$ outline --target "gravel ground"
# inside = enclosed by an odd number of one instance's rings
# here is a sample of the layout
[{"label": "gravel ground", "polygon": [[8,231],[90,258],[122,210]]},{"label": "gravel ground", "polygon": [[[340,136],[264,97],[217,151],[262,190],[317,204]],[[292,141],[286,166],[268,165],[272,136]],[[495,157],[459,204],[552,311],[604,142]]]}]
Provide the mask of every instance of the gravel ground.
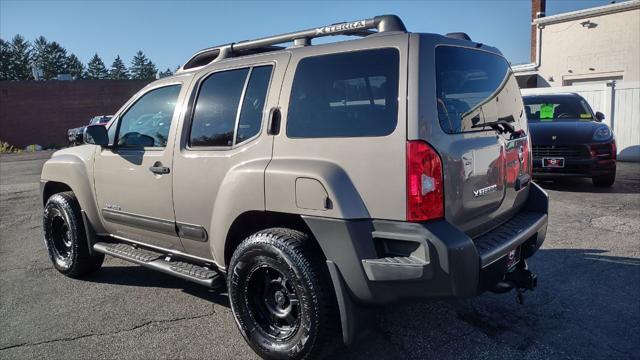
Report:
[{"label": "gravel ground", "polygon": [[[524,307],[517,304],[513,293],[502,295],[487,294],[470,300],[428,302],[380,308],[372,333],[348,349],[340,349],[333,358],[356,359],[500,359],[584,358],[611,359],[640,358],[640,164],[619,163],[617,183],[610,189],[597,189],[587,180],[567,180],[557,183],[543,183],[551,198],[550,222],[546,242],[529,264],[539,277],[539,288],[526,294]],[[51,153],[0,155],[0,358],[103,359],[198,358],[256,358],[237,330],[225,295],[112,258],[107,259],[101,272],[83,280],[72,280],[57,273],[51,266],[41,239],[41,207],[38,197],[40,168]]]}]

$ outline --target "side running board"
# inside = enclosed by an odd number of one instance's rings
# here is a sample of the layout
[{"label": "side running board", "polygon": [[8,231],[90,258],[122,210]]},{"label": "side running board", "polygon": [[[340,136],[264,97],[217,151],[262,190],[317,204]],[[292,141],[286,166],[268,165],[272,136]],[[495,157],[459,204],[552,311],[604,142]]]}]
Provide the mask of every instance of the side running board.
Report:
[{"label": "side running board", "polygon": [[145,249],[137,248],[127,244],[121,243],[113,243],[99,242],[94,244],[93,250],[97,252],[106,254],[138,264],[148,268],[152,269],[187,280],[212,288],[216,289],[224,287],[224,277],[217,271],[198,265],[182,261],[172,260],[170,256]]}]

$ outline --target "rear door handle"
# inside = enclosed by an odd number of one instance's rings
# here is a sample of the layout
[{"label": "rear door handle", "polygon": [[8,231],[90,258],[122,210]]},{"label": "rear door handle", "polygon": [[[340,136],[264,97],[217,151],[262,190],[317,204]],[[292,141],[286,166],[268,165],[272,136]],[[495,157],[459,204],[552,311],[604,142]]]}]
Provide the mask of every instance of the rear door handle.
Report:
[{"label": "rear door handle", "polygon": [[153,166],[149,167],[149,169],[152,173],[160,175],[166,174],[170,173],[170,168],[168,167],[162,166],[162,163],[158,162],[156,162]]}]

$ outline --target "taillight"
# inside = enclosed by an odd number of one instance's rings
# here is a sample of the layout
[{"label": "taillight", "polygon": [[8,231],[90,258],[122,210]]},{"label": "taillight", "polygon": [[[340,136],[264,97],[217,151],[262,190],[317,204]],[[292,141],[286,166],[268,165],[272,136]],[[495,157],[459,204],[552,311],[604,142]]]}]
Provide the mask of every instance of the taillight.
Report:
[{"label": "taillight", "polygon": [[444,218],[443,179],[442,164],[439,156],[433,148],[423,141],[409,141],[407,144],[407,221],[423,221],[440,218]]}]

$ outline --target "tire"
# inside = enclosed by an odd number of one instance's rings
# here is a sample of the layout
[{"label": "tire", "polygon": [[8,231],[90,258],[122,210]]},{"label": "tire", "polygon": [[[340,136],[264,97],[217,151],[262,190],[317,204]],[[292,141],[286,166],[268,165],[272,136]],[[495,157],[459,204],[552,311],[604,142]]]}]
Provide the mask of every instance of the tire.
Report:
[{"label": "tire", "polygon": [[600,176],[592,177],[592,181],[595,186],[600,187],[610,187],[614,184],[616,176],[615,172],[612,172],[612,173],[605,175]]},{"label": "tire", "polygon": [[77,278],[96,271],[100,268],[104,260],[104,254],[98,254],[90,255],[87,242],[79,204],[73,192],[62,192],[53,195],[48,199],[44,209],[43,223],[44,235],[44,240],[50,258],[56,270],[65,275],[73,278]]},{"label": "tire", "polygon": [[242,242],[234,252],[228,271],[228,292],[232,310],[238,326],[244,338],[257,354],[266,359],[309,359],[318,357],[330,348],[340,331],[338,326],[337,305],[331,281],[324,261],[317,250],[313,248],[308,235],[298,231],[282,228],[272,228],[253,234]]}]

